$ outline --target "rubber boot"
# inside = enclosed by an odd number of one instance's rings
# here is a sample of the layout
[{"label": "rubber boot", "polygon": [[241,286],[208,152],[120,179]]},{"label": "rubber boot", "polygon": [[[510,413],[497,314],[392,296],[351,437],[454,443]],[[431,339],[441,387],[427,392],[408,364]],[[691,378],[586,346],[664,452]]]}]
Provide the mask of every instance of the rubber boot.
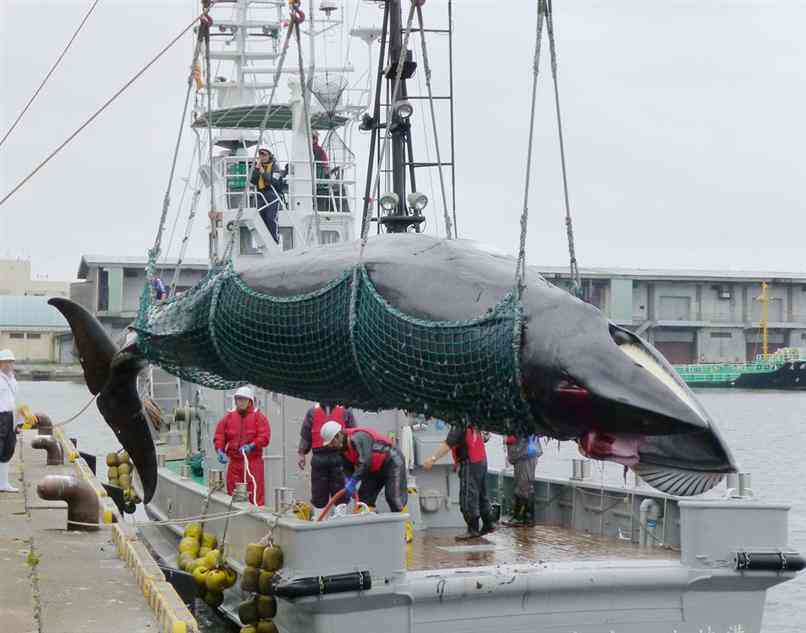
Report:
[{"label": "rubber boot", "polygon": [[524,520],[523,526],[527,527],[534,527],[536,524],[536,498],[532,495],[527,499]]},{"label": "rubber boot", "polygon": [[7,492],[14,493],[19,492],[18,489],[14,487],[10,484],[8,479],[10,463],[8,462],[0,462],[0,492]]},{"label": "rubber boot", "polygon": [[493,519],[493,515],[489,514],[483,517],[483,524],[480,533],[482,536],[491,533],[495,531],[495,524]]},{"label": "rubber boot", "polygon": [[524,514],[526,511],[526,505],[525,501],[522,497],[515,495],[514,498],[513,509],[511,517],[502,523],[505,527],[518,527],[524,524]]},{"label": "rubber boot", "polygon": [[481,535],[479,528],[479,517],[470,517],[464,516],[468,528],[466,533],[455,537],[455,541],[464,541],[479,538]]}]

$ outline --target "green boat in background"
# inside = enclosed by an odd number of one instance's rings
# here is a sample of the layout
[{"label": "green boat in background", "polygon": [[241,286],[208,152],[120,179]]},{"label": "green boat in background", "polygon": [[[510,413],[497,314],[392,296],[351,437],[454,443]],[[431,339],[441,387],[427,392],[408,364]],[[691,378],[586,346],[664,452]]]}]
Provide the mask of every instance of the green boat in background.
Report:
[{"label": "green boat in background", "polygon": [[780,348],[776,353],[757,355],[754,361],[745,363],[723,363],[675,365],[674,368],[686,383],[693,388],[732,388],[755,389],[776,389],[797,390],[806,389],[806,355],[801,348]]}]

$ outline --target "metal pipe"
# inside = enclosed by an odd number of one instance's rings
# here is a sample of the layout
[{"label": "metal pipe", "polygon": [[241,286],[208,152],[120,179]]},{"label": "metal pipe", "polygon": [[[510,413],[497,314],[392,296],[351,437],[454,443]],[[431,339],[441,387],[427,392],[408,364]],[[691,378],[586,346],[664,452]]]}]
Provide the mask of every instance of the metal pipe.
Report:
[{"label": "metal pipe", "polygon": [[657,522],[660,515],[660,507],[656,501],[648,498],[643,500],[639,508],[640,512],[639,517],[639,528],[641,531],[639,539],[639,544],[644,547],[654,548],[656,538],[655,534],[657,527]]},{"label": "metal pipe", "polygon": [[40,498],[46,500],[61,500],[67,502],[67,530],[95,531],[99,529],[100,501],[97,494],[90,484],[71,475],[48,475],[37,484],[37,493]]},{"label": "metal pipe", "polygon": [[38,435],[42,436],[45,435],[53,435],[53,425],[52,421],[49,416],[45,414],[38,413],[34,415],[37,419],[37,427]]},{"label": "metal pipe", "polygon": [[42,449],[46,450],[47,456],[47,466],[64,465],[64,455],[62,446],[60,442],[52,436],[44,435],[34,438],[31,442],[31,447],[37,449]]}]

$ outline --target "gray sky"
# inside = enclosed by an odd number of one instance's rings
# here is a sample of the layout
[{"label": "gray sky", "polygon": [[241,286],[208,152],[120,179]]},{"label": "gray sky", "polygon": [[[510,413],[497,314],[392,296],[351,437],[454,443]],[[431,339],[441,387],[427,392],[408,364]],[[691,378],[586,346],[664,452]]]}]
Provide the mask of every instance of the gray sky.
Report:
[{"label": "gray sky", "polygon": [[[580,265],[591,266],[797,270],[803,269],[806,207],[803,199],[806,95],[801,67],[806,61],[806,4],[789,1],[750,2],[554,0],[570,189]],[[179,117],[191,44],[189,36],[0,210],[0,257],[30,256],[35,272],[63,279],[74,278],[81,253],[142,255],[153,242]],[[515,252],[522,199],[535,19],[534,2],[455,1],[455,75],[457,103],[457,198],[460,235]],[[0,151],[0,191],[2,195],[63,139],[193,16],[193,3],[185,0],[150,2],[103,0],[33,108]],[[49,68],[91,2],[0,0],[0,131],[5,131]],[[567,263],[560,174],[550,77],[545,71],[539,93],[536,154],[531,193],[528,261],[558,266]],[[191,247],[192,255],[205,256],[204,221],[199,221]]]}]

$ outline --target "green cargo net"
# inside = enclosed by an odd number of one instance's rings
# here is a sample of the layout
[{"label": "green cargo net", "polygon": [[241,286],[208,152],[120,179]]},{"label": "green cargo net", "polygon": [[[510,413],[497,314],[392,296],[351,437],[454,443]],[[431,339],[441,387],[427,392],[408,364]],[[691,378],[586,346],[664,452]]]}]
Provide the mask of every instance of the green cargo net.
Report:
[{"label": "green cargo net", "polygon": [[231,267],[211,271],[200,285],[169,300],[152,304],[147,287],[134,328],[138,334],[138,347],[147,359],[179,377],[211,388],[228,389],[247,382],[275,392],[315,401],[332,400],[367,410],[400,409],[461,424],[484,421],[489,431],[524,434],[529,431],[531,416],[520,390],[519,362],[522,325],[521,306],[513,294],[508,294],[484,316],[463,321],[435,321],[413,318],[393,307],[378,293],[364,267],[349,271],[317,291],[283,298],[249,289]]}]

